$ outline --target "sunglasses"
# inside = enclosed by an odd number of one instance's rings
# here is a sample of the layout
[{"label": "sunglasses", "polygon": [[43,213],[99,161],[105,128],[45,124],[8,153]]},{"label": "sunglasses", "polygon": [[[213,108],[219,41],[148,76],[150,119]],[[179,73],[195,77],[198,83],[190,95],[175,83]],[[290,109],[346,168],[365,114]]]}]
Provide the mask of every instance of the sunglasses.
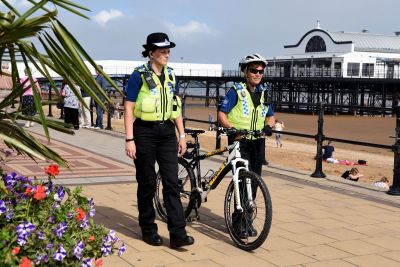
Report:
[{"label": "sunglasses", "polygon": [[261,75],[265,74],[264,73],[264,69],[260,70],[253,68],[249,68],[248,71],[253,74],[257,74],[257,73]]}]

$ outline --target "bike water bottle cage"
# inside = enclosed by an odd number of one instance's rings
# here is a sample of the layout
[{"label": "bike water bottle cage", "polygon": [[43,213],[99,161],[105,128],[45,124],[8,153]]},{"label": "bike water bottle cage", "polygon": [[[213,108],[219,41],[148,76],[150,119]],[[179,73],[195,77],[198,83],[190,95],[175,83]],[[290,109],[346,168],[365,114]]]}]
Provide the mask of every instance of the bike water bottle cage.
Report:
[{"label": "bike water bottle cage", "polygon": [[153,89],[157,87],[157,85],[152,76],[150,72],[146,71],[143,74],[146,81],[150,89]]}]

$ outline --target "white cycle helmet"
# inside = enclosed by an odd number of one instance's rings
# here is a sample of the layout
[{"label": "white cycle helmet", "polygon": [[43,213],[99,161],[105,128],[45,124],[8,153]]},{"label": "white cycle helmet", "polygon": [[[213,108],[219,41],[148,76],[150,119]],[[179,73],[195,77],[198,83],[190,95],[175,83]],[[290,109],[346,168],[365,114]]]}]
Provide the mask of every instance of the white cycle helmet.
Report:
[{"label": "white cycle helmet", "polygon": [[256,54],[251,54],[242,59],[239,64],[240,69],[243,71],[248,64],[251,63],[256,62],[260,62],[267,66],[267,60],[260,55],[255,53]]}]

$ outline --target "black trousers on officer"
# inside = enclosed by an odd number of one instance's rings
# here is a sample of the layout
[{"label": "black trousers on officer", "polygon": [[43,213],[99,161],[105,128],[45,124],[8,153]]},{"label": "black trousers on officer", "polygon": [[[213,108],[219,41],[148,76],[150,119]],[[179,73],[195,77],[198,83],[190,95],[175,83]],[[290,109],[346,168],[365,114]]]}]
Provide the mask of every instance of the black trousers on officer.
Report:
[{"label": "black trousers on officer", "polygon": [[136,118],[134,125],[134,132],[136,148],[136,160],[134,160],[136,168],[136,177],[138,184],[137,194],[139,214],[139,223],[143,235],[156,233],[158,229],[154,221],[156,216],[153,201],[156,189],[156,183],[155,160],[158,163],[163,185],[163,197],[168,219],[167,223],[170,235],[184,238],[186,235],[185,225],[186,226],[183,210],[180,198],[180,194],[178,181],[177,142],[175,131],[175,124],[171,121],[165,121],[164,123],[154,122],[146,122]]}]

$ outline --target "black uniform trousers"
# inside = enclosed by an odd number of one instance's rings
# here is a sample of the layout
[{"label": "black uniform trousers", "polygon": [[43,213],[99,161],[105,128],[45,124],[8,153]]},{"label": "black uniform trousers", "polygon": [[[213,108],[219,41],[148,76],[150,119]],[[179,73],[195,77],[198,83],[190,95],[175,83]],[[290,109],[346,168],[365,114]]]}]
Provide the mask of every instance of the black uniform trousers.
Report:
[{"label": "black uniform trousers", "polygon": [[137,118],[134,123],[134,135],[136,147],[136,160],[134,160],[136,168],[136,177],[138,184],[137,194],[139,215],[139,223],[143,235],[156,233],[158,229],[155,223],[155,210],[153,204],[153,199],[156,189],[156,183],[155,160],[158,163],[163,185],[163,195],[164,203],[167,213],[167,222],[170,235],[183,238],[186,236],[185,226],[186,226],[183,210],[180,198],[179,184],[178,183],[177,142],[174,123],[168,120],[163,123],[157,122],[147,122]]}]

